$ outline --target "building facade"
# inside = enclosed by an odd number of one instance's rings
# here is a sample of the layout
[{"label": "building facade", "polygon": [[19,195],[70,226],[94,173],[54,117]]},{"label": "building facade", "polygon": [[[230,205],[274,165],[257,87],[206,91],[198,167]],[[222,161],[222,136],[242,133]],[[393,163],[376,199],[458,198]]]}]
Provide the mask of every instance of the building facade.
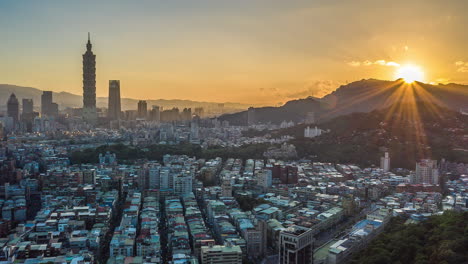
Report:
[{"label": "building facade", "polygon": [[388,172],[390,169],[390,157],[388,152],[385,152],[384,157],[381,157],[380,163],[380,167],[384,172]]},{"label": "building facade", "polygon": [[15,94],[13,93],[12,93],[9,98],[7,102],[7,115],[13,119],[14,124],[17,124],[19,119],[19,102]]},{"label": "building facade", "polygon": [[138,118],[142,119],[146,119],[147,117],[147,102],[143,100],[140,100],[138,103]]},{"label": "building facade", "polygon": [[108,118],[111,120],[116,120],[120,119],[121,111],[121,107],[120,86],[120,81],[118,80],[109,80],[109,87],[108,108]]},{"label": "building facade", "polygon": [[96,55],[92,51],[92,45],[90,41],[90,37],[88,32],[88,41],[86,45],[87,51],[82,55],[83,59],[83,118],[86,122],[91,123],[96,123],[97,119],[96,104]]},{"label": "building facade", "polygon": [[240,246],[225,245],[227,246],[215,245],[213,246],[201,246],[201,263],[204,264],[242,264],[242,252]]},{"label": "building facade", "polygon": [[439,183],[439,172],[436,160],[424,159],[419,162],[416,163],[416,170],[414,175],[412,175],[411,179],[411,183],[416,184],[426,183],[427,184],[433,184],[438,185]]},{"label": "building facade", "polygon": [[313,249],[314,239],[313,232],[311,229],[299,226],[292,226],[280,232],[279,251],[279,264],[313,264]]}]

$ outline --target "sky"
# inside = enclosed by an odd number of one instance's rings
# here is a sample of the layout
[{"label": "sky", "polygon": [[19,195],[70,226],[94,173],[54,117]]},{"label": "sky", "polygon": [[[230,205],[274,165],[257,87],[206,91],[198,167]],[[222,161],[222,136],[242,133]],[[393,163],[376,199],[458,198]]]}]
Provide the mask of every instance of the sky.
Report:
[{"label": "sky", "polygon": [[63,91],[82,94],[82,57],[89,32],[97,62],[97,96],[108,96],[108,80],[120,80],[122,97],[141,99],[183,99],[218,102],[237,102],[255,105],[278,105],[289,100],[311,96],[321,97],[342,85],[357,80],[371,78],[394,80],[399,68],[408,65],[418,66],[424,74],[423,81],[438,83],[468,83],[468,34],[466,30],[468,23],[468,1],[408,0],[381,1],[371,0],[337,1],[333,0],[211,0],[173,0],[121,1],[117,0],[81,1],[62,0],[0,0],[0,83],[34,87],[44,90]]}]

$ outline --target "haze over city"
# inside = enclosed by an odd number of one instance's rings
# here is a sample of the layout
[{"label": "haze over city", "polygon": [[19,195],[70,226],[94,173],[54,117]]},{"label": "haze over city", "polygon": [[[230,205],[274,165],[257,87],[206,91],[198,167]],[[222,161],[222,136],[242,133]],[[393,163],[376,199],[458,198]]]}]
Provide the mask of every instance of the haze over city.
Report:
[{"label": "haze over city", "polygon": [[203,101],[248,103],[254,105],[276,105],[292,99],[310,96],[322,97],[343,84],[365,78],[396,80],[398,68],[408,65],[418,67],[424,74],[420,80],[429,83],[467,83],[468,57],[465,44],[468,38],[464,30],[468,18],[465,13],[468,3],[464,1],[335,1],[142,1],[136,3],[123,1],[1,1],[0,6],[0,34],[3,40],[0,50],[0,64],[0,79],[2,83],[35,87],[43,90],[64,91],[81,94],[80,57],[89,31],[97,56],[97,96],[107,96],[107,83],[109,79],[121,79],[122,97],[141,99],[187,99]]}]

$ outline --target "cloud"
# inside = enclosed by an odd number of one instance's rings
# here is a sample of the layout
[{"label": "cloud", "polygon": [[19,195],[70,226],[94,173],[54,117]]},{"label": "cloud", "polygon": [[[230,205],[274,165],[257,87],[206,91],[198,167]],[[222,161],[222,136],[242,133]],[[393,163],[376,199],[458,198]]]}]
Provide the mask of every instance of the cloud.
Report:
[{"label": "cloud", "polygon": [[369,60],[361,61],[363,62],[357,61],[352,61],[347,63],[348,65],[353,67],[366,66],[376,65],[394,67],[399,67],[400,65],[399,63],[392,61],[388,61],[380,59],[373,62]]},{"label": "cloud", "polygon": [[388,62],[387,61],[386,66],[391,66],[398,67],[401,65],[395,62]]},{"label": "cloud", "polygon": [[440,78],[436,79],[436,81],[437,83],[441,83],[446,84],[444,83],[449,83],[450,79],[448,78]]},{"label": "cloud", "polygon": [[457,72],[467,73],[468,71],[468,62],[462,61],[457,61],[458,62],[455,62],[456,67],[457,65]]},{"label": "cloud", "polygon": [[330,93],[338,88],[338,87],[343,84],[336,81],[330,80],[317,80],[310,83],[309,83],[302,89],[284,94],[284,96],[290,99],[301,98],[303,98],[311,96],[318,97],[320,98]]},{"label": "cloud", "polygon": [[353,67],[359,67],[361,64],[361,62],[357,61],[350,61],[352,62],[348,62],[348,66],[349,65]]}]

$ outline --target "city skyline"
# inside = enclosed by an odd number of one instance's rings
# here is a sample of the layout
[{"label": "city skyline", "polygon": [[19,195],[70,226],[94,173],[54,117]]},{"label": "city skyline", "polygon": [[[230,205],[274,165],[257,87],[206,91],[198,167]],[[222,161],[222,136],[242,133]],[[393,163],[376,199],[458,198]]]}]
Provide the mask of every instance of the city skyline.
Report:
[{"label": "city skyline", "polygon": [[[395,80],[400,69],[412,65],[420,68],[425,82],[446,82],[466,83],[467,57],[463,44],[466,40],[462,28],[466,19],[461,12],[467,4],[462,1],[443,3],[431,1],[422,6],[420,1],[405,4],[397,3],[391,8],[386,4],[361,1],[355,4],[330,2],[310,3],[301,0],[286,4],[276,1],[267,4],[262,1],[255,1],[250,4],[202,1],[198,5],[177,3],[143,2],[138,5],[95,3],[92,9],[70,3],[2,3],[0,22],[6,25],[0,31],[7,40],[0,53],[2,60],[12,62],[0,67],[0,77],[4,83],[35,87],[56,92],[65,91],[81,95],[79,59],[87,32],[91,32],[95,52],[98,56],[96,92],[98,97],[107,96],[107,80],[118,79],[122,81],[122,98],[148,99],[158,98],[273,105],[293,99],[311,96],[323,96],[345,83],[365,78]],[[14,14],[24,15],[27,19],[12,23]],[[59,21],[79,21],[64,28]],[[30,46],[26,39],[34,40],[34,46]],[[354,12],[364,7],[363,13]],[[31,23],[35,18],[42,23]],[[47,58],[48,64],[41,64]]]}]

